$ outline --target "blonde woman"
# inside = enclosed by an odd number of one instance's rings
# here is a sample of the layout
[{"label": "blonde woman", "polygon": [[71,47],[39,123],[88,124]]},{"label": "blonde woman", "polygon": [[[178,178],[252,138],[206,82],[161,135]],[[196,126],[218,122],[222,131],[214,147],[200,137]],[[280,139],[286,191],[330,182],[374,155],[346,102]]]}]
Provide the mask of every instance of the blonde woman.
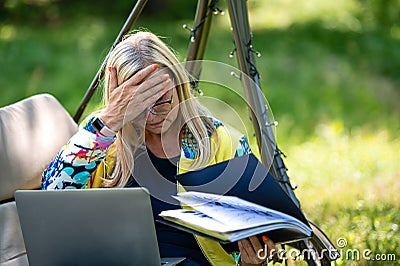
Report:
[{"label": "blonde woman", "polygon": [[[115,47],[108,60],[104,86],[105,108],[87,117],[81,124],[79,130],[60,151],[43,174],[42,189],[79,189],[97,187],[128,187],[143,186],[148,188],[151,194],[153,213],[155,219],[162,210],[180,208],[171,196],[177,193],[175,175],[183,172],[223,161],[250,152],[249,146],[245,136],[229,133],[222,123],[212,118],[192,96],[189,77],[171,50],[154,34],[147,32],[137,32],[127,36]],[[161,257],[186,257],[185,265],[230,265],[235,263],[232,255],[227,253],[218,243],[161,225],[155,224]],[[238,241],[242,264],[259,264],[264,262],[256,256],[258,250],[265,246],[255,237]]]}]

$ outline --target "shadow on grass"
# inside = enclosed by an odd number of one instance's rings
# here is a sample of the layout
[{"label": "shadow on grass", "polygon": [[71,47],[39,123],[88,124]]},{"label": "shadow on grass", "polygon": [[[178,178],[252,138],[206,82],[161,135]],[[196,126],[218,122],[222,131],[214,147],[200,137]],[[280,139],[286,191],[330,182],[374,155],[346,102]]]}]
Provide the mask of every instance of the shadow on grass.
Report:
[{"label": "shadow on grass", "polygon": [[295,25],[285,30],[267,30],[254,32],[255,48],[263,52],[263,57],[257,61],[259,70],[264,77],[264,91],[268,98],[276,117],[283,119],[290,125],[288,130],[300,135],[298,127],[305,128],[305,134],[311,134],[317,124],[326,121],[342,121],[347,129],[367,126],[372,130],[376,128],[386,128],[396,132],[400,129],[397,122],[400,115],[400,107],[397,103],[400,99],[400,77],[398,73],[400,66],[400,50],[395,47],[400,47],[400,40],[383,32],[368,32],[360,33],[324,29],[316,22],[303,25]]}]

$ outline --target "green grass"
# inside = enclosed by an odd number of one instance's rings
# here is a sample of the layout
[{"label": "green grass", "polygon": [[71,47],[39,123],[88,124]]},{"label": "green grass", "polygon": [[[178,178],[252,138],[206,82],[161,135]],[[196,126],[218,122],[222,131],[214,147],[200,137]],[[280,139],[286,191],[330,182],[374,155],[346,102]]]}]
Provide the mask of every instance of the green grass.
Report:
[{"label": "green grass", "polygon": [[[400,197],[398,193],[400,186],[398,181],[400,170],[397,158],[400,141],[390,140],[388,133],[384,131],[374,134],[367,134],[362,131],[351,134],[345,133],[334,125],[320,125],[313,138],[297,146],[290,146],[286,151],[288,155],[286,161],[289,168],[288,175],[293,175],[292,181],[300,186],[296,191],[302,205],[303,209],[309,219],[322,227],[329,235],[333,241],[343,238],[347,240],[348,245],[342,250],[355,249],[363,250],[370,249],[373,253],[394,254],[400,254],[400,238],[399,229],[400,215],[398,211],[400,203]],[[353,262],[349,259],[346,263]],[[364,260],[360,263],[368,263]]]},{"label": "green grass", "polygon": [[[276,132],[278,144],[287,156],[285,162],[293,184],[298,184],[296,194],[299,198],[306,216],[324,229],[333,242],[340,238],[345,238],[349,244],[343,250],[360,249],[371,249],[373,253],[394,253],[400,260],[400,213],[399,185],[400,171],[399,157],[400,143],[400,90],[400,48],[399,28],[394,27],[390,32],[373,26],[364,27],[359,15],[362,10],[358,1],[272,1],[249,1],[254,37],[254,47],[262,53],[262,57],[257,59],[258,69],[262,76],[262,87],[272,109],[274,117],[279,123]],[[70,12],[55,23],[29,23],[7,20],[0,23],[0,88],[1,92],[0,107],[37,93],[48,92],[56,96],[71,114],[75,113],[79,103],[124,21],[124,18],[90,15],[72,16]],[[145,27],[158,34],[166,37],[166,42],[177,51],[181,60],[185,58],[189,33],[181,27],[185,23],[191,25],[191,13],[175,21],[151,17],[141,18],[136,25]],[[214,18],[206,58],[236,66],[236,61],[227,57],[233,46],[227,15]],[[245,120],[247,114],[242,102],[237,95],[217,87],[201,84],[206,96],[216,97],[239,111],[241,119]],[[376,265],[377,261],[342,259],[337,265],[365,264]],[[87,111],[99,107],[101,94],[99,90]],[[216,116],[235,124],[235,117],[226,117],[226,112],[216,111]],[[393,264],[389,262],[378,262],[383,265]],[[85,8],[79,12],[90,12]],[[254,142],[251,131],[249,137]],[[244,124],[249,128],[249,121]]]}]

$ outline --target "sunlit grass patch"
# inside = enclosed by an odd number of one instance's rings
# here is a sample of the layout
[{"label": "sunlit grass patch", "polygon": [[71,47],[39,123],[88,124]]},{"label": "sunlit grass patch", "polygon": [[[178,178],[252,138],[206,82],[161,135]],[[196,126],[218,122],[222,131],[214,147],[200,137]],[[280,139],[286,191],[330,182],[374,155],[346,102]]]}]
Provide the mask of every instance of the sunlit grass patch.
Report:
[{"label": "sunlit grass patch", "polygon": [[310,136],[309,140],[301,144],[289,146],[285,151],[289,156],[286,161],[294,180],[302,185],[298,192],[305,198],[306,206],[308,202],[322,202],[329,199],[333,201],[353,203],[359,198],[371,200],[394,200],[399,204],[399,197],[394,187],[400,188],[399,182],[395,182],[400,175],[399,153],[400,147],[400,139],[392,137],[384,130],[373,133],[361,130],[352,133],[346,132],[340,125],[333,123],[318,126],[314,136]]},{"label": "sunlit grass patch", "polygon": [[[400,205],[400,181],[400,166],[399,161],[400,139],[396,136],[392,136],[385,130],[370,132],[366,130],[359,130],[355,132],[346,132],[340,124],[336,122],[319,126],[309,140],[301,144],[287,146],[285,152],[288,156],[285,160],[292,183],[299,186],[296,192],[306,216],[322,228],[334,242],[341,238],[347,239],[347,246],[342,248],[344,252],[349,249],[370,249],[374,254],[381,253],[396,254],[400,260],[400,215],[399,211]],[[343,258],[339,265],[350,265],[354,260]],[[361,259],[356,265],[372,263]]]},{"label": "sunlit grass patch", "polygon": [[[250,19],[249,19],[253,29],[270,28],[275,28],[284,29],[296,23],[306,23],[317,20],[322,22],[326,28],[344,29],[358,31],[361,27],[361,22],[355,17],[361,10],[360,4],[356,1],[352,0],[340,0],[336,1],[318,0],[270,0],[268,1],[248,1],[248,7],[251,13]],[[221,20],[220,23],[225,26],[229,23],[225,20]]]}]

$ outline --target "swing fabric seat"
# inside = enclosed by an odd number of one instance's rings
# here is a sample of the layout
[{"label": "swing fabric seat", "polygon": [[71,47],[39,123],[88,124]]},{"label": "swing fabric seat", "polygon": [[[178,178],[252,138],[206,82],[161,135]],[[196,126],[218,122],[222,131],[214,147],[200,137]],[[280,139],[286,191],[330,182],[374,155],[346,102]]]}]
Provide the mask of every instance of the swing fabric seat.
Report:
[{"label": "swing fabric seat", "polygon": [[54,96],[47,94],[39,94],[4,107],[0,108],[0,265],[28,265],[27,257],[14,199],[14,192],[18,189],[40,189],[41,174],[60,149],[78,129],[77,125],[69,114]]}]

